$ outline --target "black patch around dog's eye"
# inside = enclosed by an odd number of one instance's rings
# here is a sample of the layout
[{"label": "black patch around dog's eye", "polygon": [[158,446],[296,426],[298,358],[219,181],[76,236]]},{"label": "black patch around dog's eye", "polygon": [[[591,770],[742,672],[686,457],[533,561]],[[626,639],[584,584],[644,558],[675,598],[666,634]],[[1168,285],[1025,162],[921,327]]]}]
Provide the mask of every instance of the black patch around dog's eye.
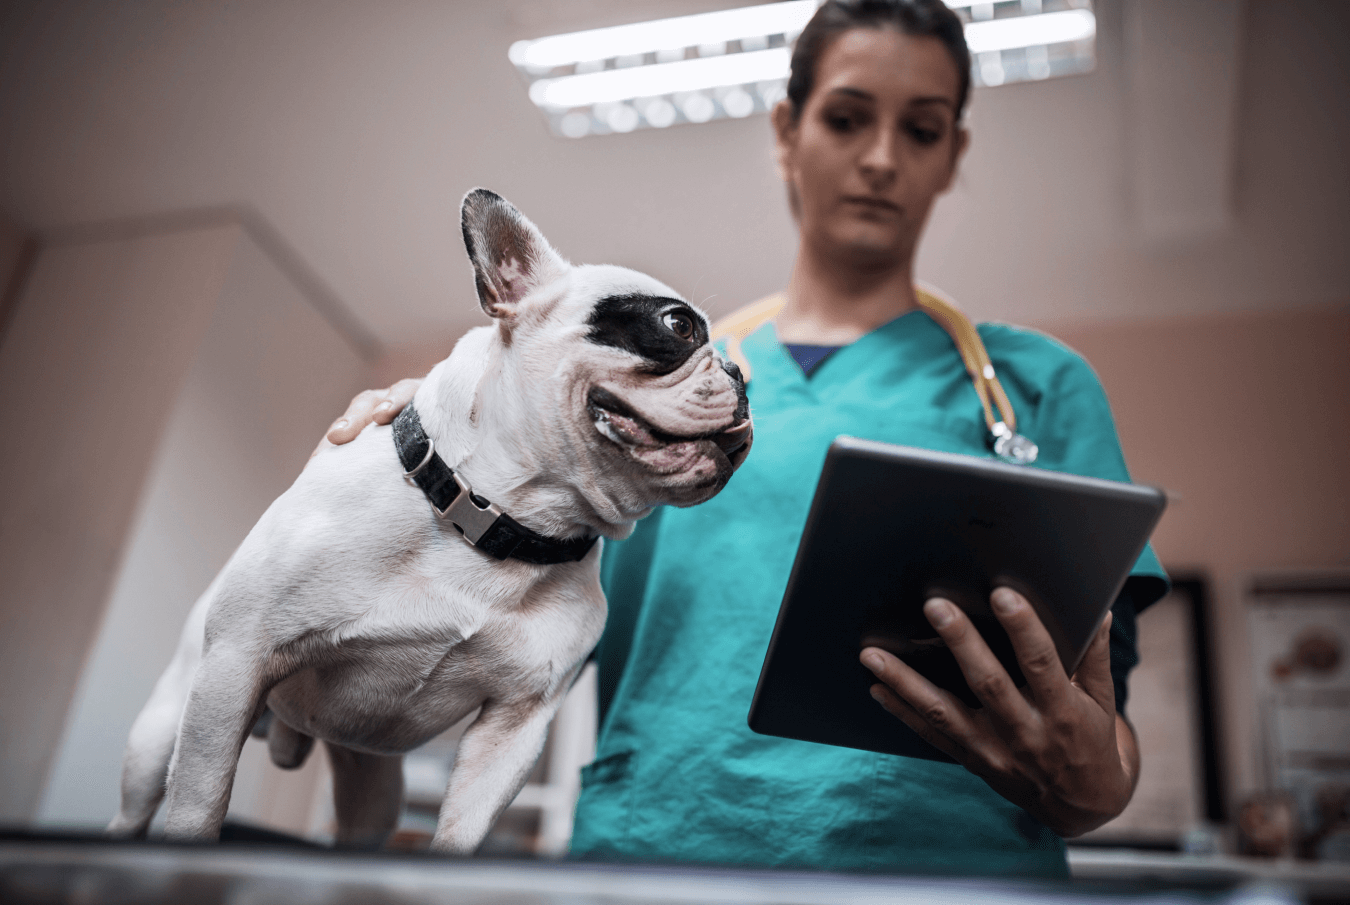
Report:
[{"label": "black patch around dog's eye", "polygon": [[619,348],[649,360],[651,373],[663,374],[676,370],[698,349],[708,342],[708,327],[703,317],[680,299],[633,294],[607,297],[599,301],[588,322],[591,328],[587,339],[598,344]]}]

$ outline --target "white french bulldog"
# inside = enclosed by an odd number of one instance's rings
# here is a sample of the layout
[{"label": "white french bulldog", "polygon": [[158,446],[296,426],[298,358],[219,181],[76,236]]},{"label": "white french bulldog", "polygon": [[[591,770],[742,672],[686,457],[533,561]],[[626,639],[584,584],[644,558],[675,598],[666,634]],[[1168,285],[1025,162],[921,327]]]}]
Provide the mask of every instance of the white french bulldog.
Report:
[{"label": "white french bulldog", "polygon": [[541,750],[549,721],[602,631],[607,607],[598,581],[599,537],[623,538],[654,506],[699,504],[719,491],[749,451],[752,429],[740,372],[709,344],[707,318],[659,281],[620,266],[570,266],[505,199],[479,188],[463,199],[462,225],[482,307],[496,323],[471,330],[428,375],[409,408],[391,426],[370,426],[352,443],[317,454],[289,490],[273,503],[193,609],[174,658],[133,727],[125,756],[121,810],[108,829],[115,834],[143,836],[167,788],[167,836],[178,839],[218,838],[242,744],[265,708],[273,713],[269,742],[274,761],[297,766],[316,738],[325,741],[333,762],[338,844],[378,846],[394,828],[403,804],[402,755],[481,707],[459,747],[432,845],[439,852],[472,853],[524,783]]}]

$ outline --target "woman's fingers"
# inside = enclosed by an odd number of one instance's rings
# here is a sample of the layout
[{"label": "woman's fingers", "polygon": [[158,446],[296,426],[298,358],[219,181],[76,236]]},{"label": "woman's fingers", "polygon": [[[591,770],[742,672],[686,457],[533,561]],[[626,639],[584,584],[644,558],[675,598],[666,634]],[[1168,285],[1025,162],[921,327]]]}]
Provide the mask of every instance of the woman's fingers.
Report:
[{"label": "woman's fingers", "polygon": [[325,438],[333,444],[340,445],[351,441],[370,423],[387,424],[411,401],[422,381],[415,379],[406,379],[399,381],[387,389],[363,391],[354,398],[346,411],[329,429]]},{"label": "woman's fingers", "polygon": [[957,661],[972,692],[989,711],[1007,724],[1019,724],[1031,718],[1030,707],[1001,663],[966,615],[951,602],[940,598],[932,598],[925,603],[924,613]]},{"label": "woman's fingers", "polygon": [[386,424],[391,423],[401,410],[411,403],[423,380],[410,378],[398,381],[385,392],[385,399],[376,405],[373,415],[375,423]]},{"label": "woman's fingers", "polygon": [[973,711],[884,650],[865,648],[860,659],[882,682],[870,691],[883,707],[929,743],[987,782],[995,791],[1024,808],[1061,834],[1073,835],[1097,826],[1122,810],[1128,798],[1138,766],[1128,767],[1117,729],[1109,661],[1109,618],[1103,622],[1071,684],[1047,631],[1026,600],[1008,588],[998,588],[990,599],[994,612],[1009,635],[1030,687],[1028,695],[1017,690],[968,617],[947,600],[934,599],[925,603],[925,613],[959,663],[967,680],[986,706]]},{"label": "woman's fingers", "polygon": [[1114,615],[1109,611],[1073,677],[1073,682],[1081,688],[1107,713],[1115,713],[1114,685],[1110,670],[1110,628]]},{"label": "woman's fingers", "polygon": [[[860,653],[860,661],[908,707],[910,712],[928,728],[947,738],[959,747],[968,748],[976,735],[976,730],[964,705],[951,694],[940,689],[893,655],[879,648],[867,647]],[[924,732],[911,725],[923,737]],[[878,698],[884,707],[887,702]],[[902,719],[899,713],[890,711]]]},{"label": "woman's fingers", "polygon": [[912,707],[885,685],[877,684],[871,687],[872,697],[893,716],[901,721],[929,744],[958,762],[963,760],[964,752],[952,739],[935,729]]},{"label": "woman's fingers", "polygon": [[326,439],[332,443],[340,445],[349,442],[357,436],[363,428],[373,421],[373,415],[376,405],[384,400],[384,390],[364,390],[353,398],[347,409],[339,419],[335,421],[326,434]]},{"label": "woman's fingers", "polygon": [[999,587],[991,594],[991,608],[1008,635],[1031,693],[1042,709],[1053,707],[1064,700],[1070,689],[1069,681],[1050,635],[1026,599],[1016,592],[1006,587]]}]

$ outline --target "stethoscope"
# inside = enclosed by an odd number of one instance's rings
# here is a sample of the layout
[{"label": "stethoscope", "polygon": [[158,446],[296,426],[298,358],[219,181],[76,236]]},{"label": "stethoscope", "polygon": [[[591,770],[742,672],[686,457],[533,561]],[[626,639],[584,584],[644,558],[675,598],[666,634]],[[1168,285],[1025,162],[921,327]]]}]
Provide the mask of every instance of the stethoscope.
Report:
[{"label": "stethoscope", "polygon": [[[1035,463],[1039,451],[1036,444],[1016,431],[1016,417],[1010,401],[999,380],[987,351],[973,323],[951,302],[931,287],[916,284],[915,290],[919,308],[929,314],[950,336],[961,358],[981,404],[988,432],[987,441],[993,453],[1002,460],[1016,464]],[[750,379],[751,369],[740,342],[765,322],[774,319],[787,301],[784,293],[777,293],[740,309],[714,323],[711,330],[713,340],[726,339],[728,356],[740,367],[746,381]]]}]

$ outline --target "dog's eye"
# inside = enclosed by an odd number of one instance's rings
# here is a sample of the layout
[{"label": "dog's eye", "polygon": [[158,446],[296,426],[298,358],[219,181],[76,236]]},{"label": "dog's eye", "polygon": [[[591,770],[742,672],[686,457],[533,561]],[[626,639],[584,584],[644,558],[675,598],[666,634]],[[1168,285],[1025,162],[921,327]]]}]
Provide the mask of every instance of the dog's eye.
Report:
[{"label": "dog's eye", "polygon": [[662,319],[664,325],[682,339],[689,340],[694,336],[694,325],[692,319],[683,313],[673,311],[665,314]]}]

